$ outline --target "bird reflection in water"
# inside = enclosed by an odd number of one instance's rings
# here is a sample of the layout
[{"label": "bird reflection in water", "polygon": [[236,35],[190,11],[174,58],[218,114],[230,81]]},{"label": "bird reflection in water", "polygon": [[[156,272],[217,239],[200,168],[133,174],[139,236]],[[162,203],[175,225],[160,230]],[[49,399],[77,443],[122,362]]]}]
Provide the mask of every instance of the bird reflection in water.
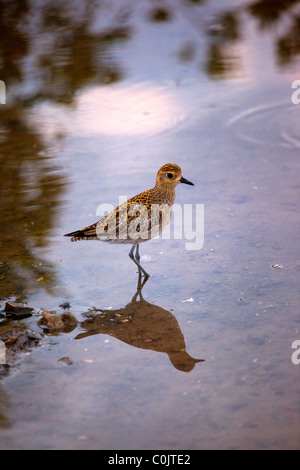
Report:
[{"label": "bird reflection in water", "polygon": [[88,318],[79,324],[85,331],[77,335],[75,339],[81,339],[92,335],[101,334],[107,334],[135,347],[145,349],[166,353],[174,367],[180,371],[189,372],[193,369],[196,363],[205,361],[202,359],[195,359],[186,352],[185,340],[175,316],[168,311],[158,306],[145,301],[142,295],[142,289],[147,281],[147,277],[142,280],[141,273],[139,276],[137,290],[130,303],[123,308],[112,310],[108,310],[96,309],[84,315]]}]

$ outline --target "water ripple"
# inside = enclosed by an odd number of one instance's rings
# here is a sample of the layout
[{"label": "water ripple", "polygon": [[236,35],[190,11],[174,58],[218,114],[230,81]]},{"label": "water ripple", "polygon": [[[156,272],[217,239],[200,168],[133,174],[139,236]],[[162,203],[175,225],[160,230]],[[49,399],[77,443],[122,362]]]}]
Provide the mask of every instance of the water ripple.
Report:
[{"label": "water ripple", "polygon": [[239,138],[250,143],[255,144],[295,149],[300,148],[299,130],[300,126],[300,107],[284,101],[280,101],[267,105],[261,105],[256,107],[252,107],[232,117],[227,123],[227,127],[231,128],[234,134]]}]

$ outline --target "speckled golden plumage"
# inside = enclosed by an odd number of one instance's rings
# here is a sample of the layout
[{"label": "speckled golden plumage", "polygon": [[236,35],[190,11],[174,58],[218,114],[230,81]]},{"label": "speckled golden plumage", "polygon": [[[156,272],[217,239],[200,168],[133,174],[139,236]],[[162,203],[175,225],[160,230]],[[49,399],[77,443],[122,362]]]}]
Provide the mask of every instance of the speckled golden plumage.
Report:
[{"label": "speckled golden plumage", "polygon": [[[71,241],[86,240],[93,240],[97,239],[112,243],[129,243],[133,245],[130,256],[144,274],[148,276],[139,263],[138,244],[148,240],[159,234],[164,227],[169,223],[172,211],[172,207],[175,201],[175,188],[178,183],[194,184],[183,178],[181,169],[177,164],[169,163],[162,166],[157,173],[156,182],[155,186],[151,189],[144,191],[123,203],[104,217],[92,225],[65,235],[71,237]],[[134,259],[133,252],[136,245],[136,256]]]}]

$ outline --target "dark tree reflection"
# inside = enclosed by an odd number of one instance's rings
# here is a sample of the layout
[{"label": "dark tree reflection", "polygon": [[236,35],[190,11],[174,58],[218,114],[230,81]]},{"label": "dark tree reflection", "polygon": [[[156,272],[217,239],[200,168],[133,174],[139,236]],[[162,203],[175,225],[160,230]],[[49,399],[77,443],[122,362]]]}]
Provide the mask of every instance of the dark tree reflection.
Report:
[{"label": "dark tree reflection", "polygon": [[285,27],[285,33],[281,33],[281,34],[274,32],[275,38],[275,50],[277,62],[280,66],[288,65],[294,58],[296,56],[300,54],[300,13],[299,8],[300,4],[299,0],[260,0],[251,4],[248,8],[248,10],[253,17],[258,21],[259,28],[262,29],[272,28],[276,26],[278,31],[278,26],[285,20],[287,15],[289,19],[289,26]]},{"label": "dark tree reflection", "polygon": [[293,6],[299,3],[299,0],[259,0],[252,3],[248,6],[248,11],[258,20],[259,28],[265,28],[276,23],[281,20],[283,14]]},{"label": "dark tree reflection", "polygon": [[[90,32],[96,9],[102,5],[87,1],[78,3],[65,1],[32,2],[21,0],[13,0],[0,2],[1,39],[0,44],[0,79],[5,82],[7,90],[6,104],[0,107],[0,177],[1,197],[0,214],[2,224],[0,266],[0,297],[16,296],[20,300],[24,300],[27,294],[42,286],[48,290],[52,289],[55,282],[55,270],[53,266],[38,258],[36,248],[46,246],[54,228],[57,214],[60,208],[62,196],[66,185],[65,175],[61,169],[54,166],[52,153],[46,141],[33,125],[29,117],[32,108],[37,101],[44,101],[62,103],[68,106],[72,103],[75,95],[82,87],[94,84],[107,85],[120,79],[122,74],[120,69],[110,56],[109,47],[112,43],[125,40],[129,37],[130,32],[122,23],[121,16],[117,24],[112,17],[113,27],[108,26],[99,32]],[[30,67],[26,66],[30,60]]]},{"label": "dark tree reflection", "polygon": [[[187,0],[190,4],[190,8],[194,8],[193,16],[189,15],[189,20],[193,22],[193,26],[206,36],[207,41],[206,50],[206,58],[202,66],[206,74],[215,79],[225,79],[231,77],[240,70],[242,59],[234,46],[243,42],[245,33],[244,22],[250,18],[254,20],[259,32],[270,32],[274,45],[274,56],[279,66],[285,66],[292,62],[300,53],[300,36],[299,32],[300,14],[299,10],[300,0],[257,0],[242,3],[233,10],[230,6],[226,7],[225,2],[223,10],[209,19],[202,16],[203,9],[202,5],[208,6],[209,2],[202,2]],[[190,42],[188,48],[184,45],[178,54],[179,61],[197,60],[196,45]],[[212,7],[218,3],[211,0]]]},{"label": "dark tree reflection", "polygon": [[47,265],[34,254],[34,248],[46,245],[52,227],[54,218],[64,186],[63,176],[51,169],[51,159],[45,156],[45,147],[40,136],[25,122],[26,111],[16,106],[10,106],[1,111],[1,145],[0,160],[1,170],[0,174],[1,196],[0,215],[2,224],[1,245],[1,263],[0,268],[1,296],[15,296],[22,297],[40,285],[49,289],[53,281],[53,267]]},{"label": "dark tree reflection", "polygon": [[[258,29],[261,30],[270,30],[272,34],[274,43],[274,52],[278,64],[282,66],[286,65],[292,61],[300,52],[300,39],[299,30],[300,16],[295,14],[296,5],[300,5],[299,0],[260,0],[251,2],[245,7],[238,8],[235,12],[224,12],[216,19],[219,29],[209,48],[207,64],[206,69],[209,75],[225,76],[228,70],[234,71],[240,62],[232,58],[231,47],[233,43],[242,40],[240,32],[242,24],[242,15],[246,13],[256,20]],[[278,30],[280,25],[284,25],[284,29],[287,31],[284,35],[280,36]],[[289,27],[284,24],[288,16],[289,22]],[[276,24],[277,28],[273,29]]]},{"label": "dark tree reflection", "polygon": [[287,32],[277,40],[277,60],[279,65],[283,66],[287,65],[292,61],[295,56],[300,54],[300,14],[294,18],[293,24]]}]

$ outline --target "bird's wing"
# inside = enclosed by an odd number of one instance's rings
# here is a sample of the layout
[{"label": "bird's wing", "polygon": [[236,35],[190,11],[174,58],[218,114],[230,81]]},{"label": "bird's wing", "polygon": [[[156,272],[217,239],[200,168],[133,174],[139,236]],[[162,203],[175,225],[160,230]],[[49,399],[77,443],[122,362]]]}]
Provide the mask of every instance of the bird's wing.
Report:
[{"label": "bird's wing", "polygon": [[161,205],[157,204],[157,200],[150,189],[126,201],[97,222],[80,230],[69,233],[65,235],[71,237],[71,241],[99,239],[104,240],[136,238],[149,238],[150,231],[154,231],[151,237],[157,235],[166,223],[169,223],[170,217],[170,207],[165,204]]},{"label": "bird's wing", "polygon": [[68,233],[63,236],[71,237],[71,241],[85,240],[88,239],[97,239],[96,227],[98,222],[95,223],[83,229]]}]

